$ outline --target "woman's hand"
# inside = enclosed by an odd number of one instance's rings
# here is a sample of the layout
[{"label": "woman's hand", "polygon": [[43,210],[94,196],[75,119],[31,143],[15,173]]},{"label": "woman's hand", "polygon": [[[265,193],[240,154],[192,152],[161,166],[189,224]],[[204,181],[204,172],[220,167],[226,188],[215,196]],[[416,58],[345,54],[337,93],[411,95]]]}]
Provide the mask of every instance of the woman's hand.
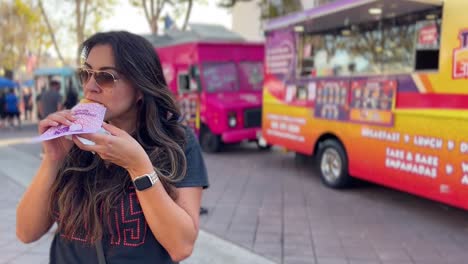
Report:
[{"label": "woman's hand", "polygon": [[152,168],[151,161],[141,145],[131,136],[127,132],[107,123],[103,123],[103,128],[112,134],[111,135],[99,134],[100,133],[86,134],[81,134],[80,137],[93,141],[96,145],[85,145],[75,136],[73,136],[73,140],[78,147],[83,150],[95,152],[97,154],[104,160],[108,161],[124,168],[128,171],[132,177],[142,174],[150,172]]},{"label": "woman's hand", "polygon": [[[70,150],[74,144],[71,140],[68,140],[64,137],[60,137],[55,139],[44,141],[42,144],[44,149],[44,153],[50,160],[56,161],[63,160]],[[76,119],[72,114],[71,110],[64,110],[51,114],[42,120],[38,124],[38,130],[39,134],[43,134],[46,131],[51,127],[56,127],[60,125],[70,126]]]}]

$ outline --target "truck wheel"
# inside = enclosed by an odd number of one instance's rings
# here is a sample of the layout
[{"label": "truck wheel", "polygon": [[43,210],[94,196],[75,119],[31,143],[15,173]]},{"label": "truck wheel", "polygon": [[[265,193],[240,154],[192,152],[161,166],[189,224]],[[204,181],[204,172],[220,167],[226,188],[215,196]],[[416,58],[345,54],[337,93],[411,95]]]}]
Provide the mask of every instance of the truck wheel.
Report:
[{"label": "truck wheel", "polygon": [[261,146],[257,144],[258,149],[261,151],[267,151],[271,149],[271,145]]},{"label": "truck wheel", "polygon": [[344,148],[337,140],[329,139],[320,143],[319,156],[319,164],[321,179],[324,184],[329,187],[338,189],[346,187],[351,184],[352,179],[348,172],[348,162],[346,154]]},{"label": "truck wheel", "polygon": [[258,140],[256,141],[257,147],[260,151],[266,151],[271,149],[271,145],[268,145],[264,140],[263,142],[260,140]]},{"label": "truck wheel", "polygon": [[210,129],[208,127],[204,127],[201,132],[200,139],[200,144],[203,150],[204,151],[210,153],[215,153],[219,151],[221,147],[221,140],[219,136],[212,133]]}]

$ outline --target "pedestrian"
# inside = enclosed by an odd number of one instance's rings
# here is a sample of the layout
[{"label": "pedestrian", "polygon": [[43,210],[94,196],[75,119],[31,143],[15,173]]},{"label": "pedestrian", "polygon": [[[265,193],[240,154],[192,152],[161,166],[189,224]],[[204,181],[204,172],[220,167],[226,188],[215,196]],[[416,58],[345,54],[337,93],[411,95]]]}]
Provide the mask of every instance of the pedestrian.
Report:
[{"label": "pedestrian", "polygon": [[41,101],[41,97],[45,90],[45,86],[41,86],[37,92],[36,99],[35,97],[36,104],[37,116],[38,120],[42,120],[43,118],[43,110]]},{"label": "pedestrian", "polygon": [[[62,101],[62,97],[60,93],[61,85],[60,87],[60,82],[49,78],[49,89],[45,91],[44,88],[36,100],[39,100],[38,108],[38,112],[41,118],[40,119],[45,118],[51,114],[57,112],[58,110],[62,110],[63,106]],[[44,155],[44,149],[42,146],[41,152],[39,156],[42,159]]]},{"label": "pedestrian", "polygon": [[70,109],[77,104],[78,100],[78,95],[74,87],[73,86],[72,79],[70,79],[69,82],[66,95],[65,97],[64,108],[66,109]]},{"label": "pedestrian", "polygon": [[0,128],[6,126],[6,115],[5,102],[5,98],[6,96],[4,90],[0,90]]},{"label": "pedestrian", "polygon": [[[192,131],[179,123],[180,112],[167,86],[159,59],[152,45],[142,37],[126,32],[120,31],[95,34],[82,44],[84,66],[79,71],[85,98],[103,105],[107,108],[103,128],[112,134],[82,134],[83,138],[93,141],[96,145],[84,145],[75,136],[71,142],[63,137],[43,142],[45,154],[37,173],[18,205],[17,214],[17,235],[20,240],[27,243],[37,240],[56,222],[58,227],[50,251],[50,263],[157,263],[162,264],[179,262],[191,255],[199,228],[199,214],[203,187],[208,188],[207,173],[199,144]],[[39,134],[58,124],[68,125],[74,120],[72,111],[64,110],[49,115],[39,123]]]},{"label": "pedestrian", "polygon": [[29,88],[25,88],[23,91],[23,95],[24,113],[24,119],[27,120],[32,120],[32,113],[33,105],[32,96],[31,92]]},{"label": "pedestrian", "polygon": [[20,116],[19,100],[15,93],[15,91],[12,87],[8,92],[5,97],[5,106],[6,116],[11,127],[15,127],[15,121],[16,119],[17,127],[21,127],[21,120]]},{"label": "pedestrian", "polygon": [[49,89],[40,95],[41,113],[40,113],[43,118],[44,118],[51,114],[60,110],[63,108],[62,97],[60,93],[61,86],[59,82],[55,80],[51,80],[49,84]]}]

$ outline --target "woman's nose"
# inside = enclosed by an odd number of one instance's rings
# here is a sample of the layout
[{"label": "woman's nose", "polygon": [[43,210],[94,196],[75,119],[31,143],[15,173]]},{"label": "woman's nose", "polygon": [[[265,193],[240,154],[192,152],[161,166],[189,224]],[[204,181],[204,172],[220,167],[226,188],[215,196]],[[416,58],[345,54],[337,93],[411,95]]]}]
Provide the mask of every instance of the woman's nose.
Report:
[{"label": "woman's nose", "polygon": [[83,88],[85,91],[98,93],[101,92],[101,88],[98,86],[94,77],[94,75],[91,75],[90,79],[88,81],[84,86]]}]

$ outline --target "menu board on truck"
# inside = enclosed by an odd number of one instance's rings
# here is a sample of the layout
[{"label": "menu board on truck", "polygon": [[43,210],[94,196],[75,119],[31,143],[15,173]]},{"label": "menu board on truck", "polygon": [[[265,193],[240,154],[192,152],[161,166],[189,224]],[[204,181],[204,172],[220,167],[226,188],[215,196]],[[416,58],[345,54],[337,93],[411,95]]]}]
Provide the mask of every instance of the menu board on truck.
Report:
[{"label": "menu board on truck", "polygon": [[362,80],[360,81],[352,81],[351,86],[350,120],[358,122],[383,125],[393,125],[393,109],[396,91],[396,81],[392,80],[377,81],[369,80]]},{"label": "menu board on truck", "polygon": [[349,82],[345,81],[319,81],[317,87],[316,93],[315,110],[315,117],[323,119],[335,120],[348,121],[348,113],[349,109],[348,104],[348,98]]},{"label": "menu board on truck", "polygon": [[199,98],[198,94],[194,93],[184,93],[179,96],[178,101],[182,116],[183,115],[182,124],[189,127],[193,129],[193,131],[198,131],[200,126],[199,121]]}]

